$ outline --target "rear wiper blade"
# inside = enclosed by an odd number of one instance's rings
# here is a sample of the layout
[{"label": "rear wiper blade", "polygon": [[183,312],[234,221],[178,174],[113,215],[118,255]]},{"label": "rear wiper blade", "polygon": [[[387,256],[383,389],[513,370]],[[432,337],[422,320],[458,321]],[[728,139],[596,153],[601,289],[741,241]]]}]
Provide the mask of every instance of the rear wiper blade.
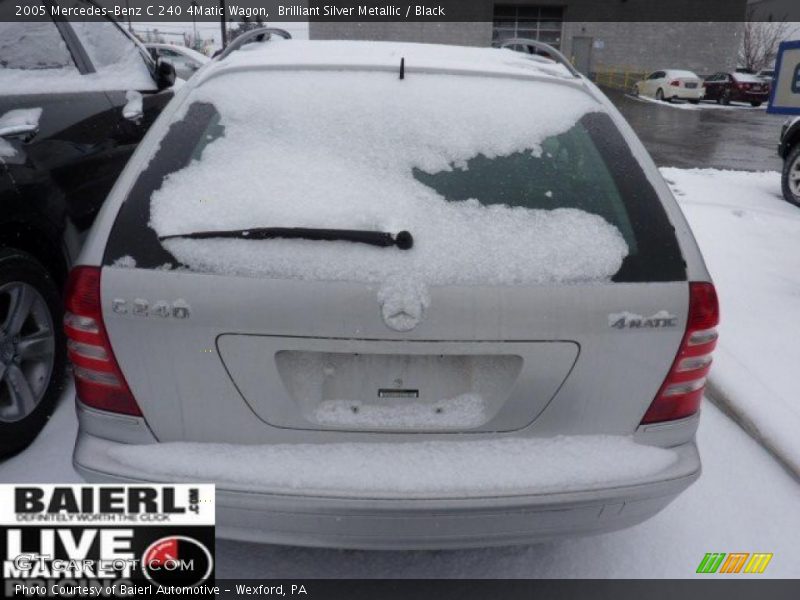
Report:
[{"label": "rear wiper blade", "polygon": [[413,247],[413,237],[409,231],[401,231],[394,235],[387,232],[360,230],[330,229],[267,227],[224,231],[205,231],[163,236],[159,236],[159,240],[179,239],[205,239],[220,238],[254,240],[283,239],[303,239],[329,241],[348,241],[382,247],[396,246],[400,249],[407,250]]}]

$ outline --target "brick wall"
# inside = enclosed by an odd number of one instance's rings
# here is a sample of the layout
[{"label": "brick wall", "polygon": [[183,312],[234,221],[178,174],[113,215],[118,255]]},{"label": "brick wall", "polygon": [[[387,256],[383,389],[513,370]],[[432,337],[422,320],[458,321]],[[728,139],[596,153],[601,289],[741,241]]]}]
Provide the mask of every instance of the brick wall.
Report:
[{"label": "brick wall", "polygon": [[689,69],[703,75],[722,70],[733,70],[737,63],[737,56],[742,37],[743,23],[670,23],[666,22],[652,23],[624,23],[604,22],[582,23],[570,22],[564,24],[564,41],[562,48],[566,56],[571,57],[571,41],[574,36],[586,36],[594,39],[591,58],[592,70],[600,66],[626,67],[633,70],[651,71],[667,68]]}]

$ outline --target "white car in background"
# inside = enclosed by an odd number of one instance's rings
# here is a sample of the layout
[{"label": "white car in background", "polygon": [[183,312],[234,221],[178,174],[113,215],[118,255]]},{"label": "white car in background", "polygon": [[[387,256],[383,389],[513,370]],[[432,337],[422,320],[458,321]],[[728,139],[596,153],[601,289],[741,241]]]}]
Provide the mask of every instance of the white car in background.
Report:
[{"label": "white car in background", "polygon": [[145,45],[149,51],[153,54],[155,59],[159,58],[172,64],[176,71],[176,75],[180,78],[185,80],[190,78],[196,71],[211,59],[207,56],[190,48],[173,44],[161,43],[149,43]]},{"label": "white car in background", "polygon": [[772,69],[763,69],[757,72],[754,76],[763,81],[771,85],[775,74],[774,68]]},{"label": "white car in background", "polygon": [[652,97],[661,101],[671,101],[675,99],[687,100],[691,103],[696,104],[704,97],[703,79],[693,72],[685,70],[666,69],[653,72],[645,79],[636,83],[633,89],[634,95]]}]

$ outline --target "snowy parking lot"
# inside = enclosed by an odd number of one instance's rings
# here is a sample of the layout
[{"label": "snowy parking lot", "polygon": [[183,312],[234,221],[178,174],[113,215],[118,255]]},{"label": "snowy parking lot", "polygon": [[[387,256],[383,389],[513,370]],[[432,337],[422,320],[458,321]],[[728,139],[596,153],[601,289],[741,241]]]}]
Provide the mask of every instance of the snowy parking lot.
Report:
[{"label": "snowy parking lot", "polygon": [[[323,550],[260,545],[218,540],[216,556],[218,577],[300,578],[305,577],[587,577],[691,577],[706,552],[769,552],[775,555],[762,577],[800,577],[800,552],[796,544],[796,532],[800,530],[800,483],[766,450],[728,416],[706,400],[697,439],[705,468],[700,480],[655,518],[628,530],[589,538],[571,539],[532,546],[460,551],[416,552],[371,552]],[[800,465],[800,409],[797,405],[792,365],[800,362],[800,344],[792,326],[800,316],[800,211],[780,199],[780,174],[668,168],[661,170],[687,215],[717,285],[722,311],[721,336],[711,383],[723,393],[729,408],[788,465]],[[70,385],[54,416],[31,448],[0,465],[1,482],[79,482],[70,461],[76,426]]]}]

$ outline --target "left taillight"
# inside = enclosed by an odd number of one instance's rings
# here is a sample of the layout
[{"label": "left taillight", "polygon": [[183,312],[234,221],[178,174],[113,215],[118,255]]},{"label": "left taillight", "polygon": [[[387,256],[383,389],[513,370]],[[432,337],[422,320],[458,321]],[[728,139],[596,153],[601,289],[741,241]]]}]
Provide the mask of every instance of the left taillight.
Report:
[{"label": "left taillight", "polygon": [[712,353],[716,345],[718,336],[716,328],[719,322],[719,308],[717,296],[713,284],[704,282],[690,282],[689,287],[689,307],[686,331],[676,357],[669,372],[658,393],[641,421],[645,424],[681,419],[695,414],[699,408],[712,360]]},{"label": "left taillight", "polygon": [[73,366],[77,398],[88,406],[110,412],[141,416],[140,408],[132,394],[115,358],[104,324],[102,315],[100,285],[101,269],[97,267],[78,266],[71,271],[66,288],[64,328],[67,339],[68,354]]},{"label": "left taillight", "polygon": [[679,80],[674,80],[670,82],[670,85],[674,87],[680,87],[681,83]]}]

